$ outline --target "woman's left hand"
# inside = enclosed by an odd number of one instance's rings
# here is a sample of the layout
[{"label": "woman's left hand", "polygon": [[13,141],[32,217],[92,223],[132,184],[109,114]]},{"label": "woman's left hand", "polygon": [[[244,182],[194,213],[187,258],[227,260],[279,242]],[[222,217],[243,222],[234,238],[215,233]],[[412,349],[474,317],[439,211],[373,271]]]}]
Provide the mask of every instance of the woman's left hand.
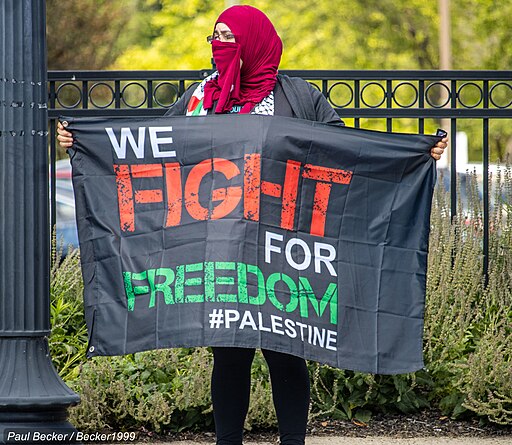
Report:
[{"label": "woman's left hand", "polygon": [[444,151],[448,144],[448,137],[445,137],[440,141],[433,147],[432,148],[430,152],[431,156],[437,161],[440,159]]}]

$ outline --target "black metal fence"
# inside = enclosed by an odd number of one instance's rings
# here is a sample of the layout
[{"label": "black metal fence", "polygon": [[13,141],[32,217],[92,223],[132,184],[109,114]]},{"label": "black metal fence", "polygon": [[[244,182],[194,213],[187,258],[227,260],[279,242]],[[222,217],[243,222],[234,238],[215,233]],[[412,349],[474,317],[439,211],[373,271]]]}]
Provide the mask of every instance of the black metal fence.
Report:
[{"label": "black metal fence", "polygon": [[[450,172],[456,172],[457,132],[461,119],[477,120],[482,125],[479,133],[483,171],[483,220],[484,230],[483,253],[483,273],[487,274],[489,243],[489,167],[491,131],[490,121],[496,119],[512,119],[512,71],[311,71],[289,70],[281,73],[306,79],[320,90],[340,116],[353,126],[375,129],[375,125],[387,131],[396,131],[396,122],[406,120],[408,130],[422,133],[435,122],[438,127],[444,124],[450,136]],[[51,71],[49,75],[50,156],[53,167],[57,158],[56,121],[59,115],[73,116],[148,116],[161,115],[191,86],[205,78],[212,71],[206,70],[190,71]],[[457,208],[457,174],[450,174],[451,211],[454,216]],[[51,190],[52,208],[51,223],[55,224],[55,191]],[[55,184],[55,169],[51,168],[52,184]]]}]

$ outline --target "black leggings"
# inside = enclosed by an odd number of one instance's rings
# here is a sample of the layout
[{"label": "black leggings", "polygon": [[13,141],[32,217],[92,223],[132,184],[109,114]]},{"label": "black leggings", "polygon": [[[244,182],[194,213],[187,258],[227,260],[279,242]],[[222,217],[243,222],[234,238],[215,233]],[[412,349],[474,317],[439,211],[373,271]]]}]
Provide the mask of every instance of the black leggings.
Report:
[{"label": "black leggings", "polygon": [[[249,405],[251,378],[251,366],[256,349],[228,347],[213,347],[214,361],[211,389],[217,440],[217,445],[242,445],[243,427]],[[304,445],[309,405],[310,393],[309,375],[304,359],[287,354],[275,352],[268,350],[261,350],[269,367],[274,405],[276,410],[281,445]]]}]

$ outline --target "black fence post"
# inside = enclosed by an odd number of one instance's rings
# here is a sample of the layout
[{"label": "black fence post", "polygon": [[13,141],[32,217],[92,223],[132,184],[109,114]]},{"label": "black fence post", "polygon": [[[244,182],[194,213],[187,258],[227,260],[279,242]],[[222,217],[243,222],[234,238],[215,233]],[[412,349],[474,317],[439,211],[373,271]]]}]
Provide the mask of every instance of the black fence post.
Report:
[{"label": "black fence post", "polygon": [[48,217],[48,193],[47,74],[45,28],[45,0],[1,0],[0,5],[0,109],[0,443],[12,442],[9,432],[17,428],[33,431],[49,431],[72,427],[67,421],[67,408],[79,402],[79,396],[69,389],[59,377],[51,362],[48,344],[50,329],[49,305],[50,235]]}]

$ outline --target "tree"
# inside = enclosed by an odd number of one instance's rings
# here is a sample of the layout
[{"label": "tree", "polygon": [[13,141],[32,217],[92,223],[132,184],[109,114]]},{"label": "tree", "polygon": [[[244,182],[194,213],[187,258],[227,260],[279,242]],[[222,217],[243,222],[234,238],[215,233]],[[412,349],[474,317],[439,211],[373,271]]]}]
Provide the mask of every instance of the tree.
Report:
[{"label": "tree", "polygon": [[110,66],[128,45],[132,43],[126,36],[127,26],[130,20],[130,16],[135,13],[137,4],[136,0],[118,0],[114,2],[106,0],[85,1],[81,0],[68,0],[64,2],[59,0],[47,0],[47,30],[48,64],[50,70],[71,69],[104,69]]},{"label": "tree", "polygon": [[[281,68],[353,69],[439,69],[438,41],[439,31],[438,5],[436,1],[412,0],[346,0],[340,5],[327,0],[259,0],[253,4],[263,10],[274,23],[284,43],[284,52]],[[155,39],[140,39],[123,53],[115,65],[123,68],[182,69],[200,69],[208,65],[211,57],[209,48],[204,39],[212,31],[213,25],[223,6],[211,0],[153,0],[153,13],[142,32],[147,34],[149,29]],[[512,61],[512,31],[508,19],[512,14],[512,0],[458,0],[451,2],[452,15],[453,65],[455,69],[508,69]]]}]

